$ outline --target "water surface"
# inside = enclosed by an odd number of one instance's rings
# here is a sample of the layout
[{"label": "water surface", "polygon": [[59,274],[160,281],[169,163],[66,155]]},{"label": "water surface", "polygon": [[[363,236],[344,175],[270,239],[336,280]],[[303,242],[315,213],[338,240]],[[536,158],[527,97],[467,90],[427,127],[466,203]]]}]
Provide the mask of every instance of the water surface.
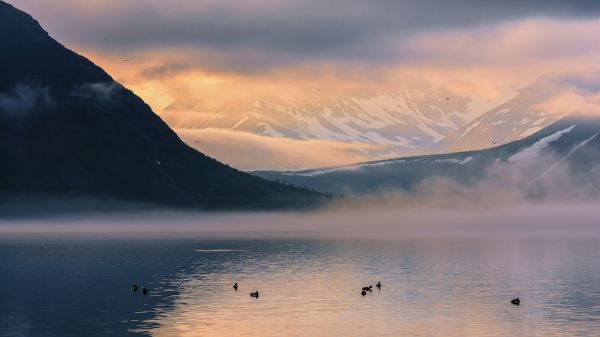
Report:
[{"label": "water surface", "polygon": [[[525,238],[484,236],[464,238],[413,237],[382,240],[328,239],[214,239],[191,235],[148,238],[131,236],[43,234],[5,235],[0,240],[0,336],[7,336],[320,336],[590,336],[600,334],[600,240],[595,234],[588,237],[530,236]],[[382,281],[383,288],[361,297],[361,287]],[[148,296],[132,292],[132,282],[151,290]],[[523,304],[514,307],[509,300],[519,296]],[[254,290],[261,292],[257,300],[248,295]],[[234,281],[240,285],[237,292],[232,287]]]}]

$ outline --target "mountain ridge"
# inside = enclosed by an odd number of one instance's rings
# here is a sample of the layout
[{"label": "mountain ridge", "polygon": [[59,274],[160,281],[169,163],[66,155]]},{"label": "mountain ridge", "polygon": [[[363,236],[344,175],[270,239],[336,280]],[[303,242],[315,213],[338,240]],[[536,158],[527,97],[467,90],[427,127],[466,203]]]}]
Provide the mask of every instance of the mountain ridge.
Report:
[{"label": "mountain ridge", "polygon": [[403,90],[387,93],[380,92],[345,95],[320,93],[316,89],[287,97],[268,97],[259,96],[246,99],[234,99],[230,102],[225,101],[213,106],[189,106],[173,103],[162,111],[161,115],[169,125],[179,130],[184,129],[189,130],[211,128],[233,131],[249,132],[261,136],[282,137],[298,140],[325,140],[350,144],[354,143],[375,145],[378,150],[370,150],[372,156],[379,157],[387,155],[412,153],[435,148],[437,143],[447,135],[466,125],[478,114],[474,114],[471,105],[475,103],[470,98],[456,95],[450,96],[430,91],[414,92]]},{"label": "mountain ridge", "polygon": [[315,205],[323,201],[323,196],[314,192],[265,181],[234,169],[202,154],[184,144],[172,130],[138,96],[115,81],[103,70],[84,57],[73,52],[56,41],[29,15],[0,0],[0,157],[4,159],[0,169],[0,197],[6,200],[26,196],[41,196],[75,198],[82,197],[156,203],[166,205],[203,208],[273,208]]},{"label": "mountain ridge", "polygon": [[[593,185],[597,183],[600,164],[600,118],[596,117],[568,116],[533,134],[522,139],[482,150],[475,150],[435,155],[415,156],[360,163],[354,165],[295,171],[256,171],[252,173],[267,179],[285,180],[297,185],[330,193],[359,196],[387,192],[413,192],[420,188],[425,181],[436,178],[449,178],[467,186],[471,186],[491,178],[510,179],[514,177],[499,176],[495,178],[494,174],[512,175],[523,179],[522,183],[527,183],[545,178],[552,181],[552,176],[566,180],[575,179],[589,179]],[[563,169],[560,177],[555,176]]]}]

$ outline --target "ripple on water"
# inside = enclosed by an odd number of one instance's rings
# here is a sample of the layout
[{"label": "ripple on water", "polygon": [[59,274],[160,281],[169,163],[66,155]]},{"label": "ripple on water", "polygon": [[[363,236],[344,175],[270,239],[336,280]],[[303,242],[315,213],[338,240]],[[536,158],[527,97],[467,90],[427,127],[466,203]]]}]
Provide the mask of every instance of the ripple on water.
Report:
[{"label": "ripple on water", "polygon": [[[218,242],[188,239],[163,242],[157,239],[144,241],[105,241],[101,244],[60,242],[62,250],[0,250],[0,337],[10,331],[28,335],[84,336],[89,331],[113,331],[116,336],[127,330],[153,336],[308,336],[552,336],[594,336],[600,329],[600,261],[597,257],[599,240],[512,241],[508,244],[500,240],[409,240],[349,243],[341,241],[295,240],[223,240]],[[150,289],[150,296],[132,293],[130,286],[133,281]],[[362,286],[375,285],[380,280],[384,286],[363,297],[359,294]],[[509,304],[513,297],[520,297],[522,301],[519,307]],[[260,291],[260,299],[250,298],[249,292]],[[17,242],[15,246],[35,246],[29,242]],[[237,292],[231,287],[236,281],[239,287]]]}]

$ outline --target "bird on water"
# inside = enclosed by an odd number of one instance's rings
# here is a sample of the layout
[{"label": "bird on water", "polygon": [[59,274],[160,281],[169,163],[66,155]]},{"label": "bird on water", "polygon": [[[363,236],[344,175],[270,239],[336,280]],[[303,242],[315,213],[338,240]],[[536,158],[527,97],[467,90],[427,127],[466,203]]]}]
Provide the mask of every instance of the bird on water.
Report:
[{"label": "bird on water", "polygon": [[237,292],[238,288],[238,283],[236,282],[233,286],[233,287]]},{"label": "bird on water", "polygon": [[516,306],[520,305],[520,299],[518,298],[514,298],[516,299],[511,300],[511,303],[514,305],[518,305]]},{"label": "bird on water", "polygon": [[137,292],[139,288],[137,284],[133,284],[132,286],[133,290],[133,292]]},{"label": "bird on water", "polygon": [[365,287],[362,288],[363,291],[367,291],[372,292],[372,284],[371,286]]},{"label": "bird on water", "polygon": [[145,287],[143,287],[142,291],[143,295],[146,295],[148,292],[147,288]]},{"label": "bird on water", "polygon": [[376,285],[377,288],[380,289],[381,289],[381,282],[378,282]]},{"label": "bird on water", "polygon": [[257,291],[250,293],[250,296],[253,297],[258,298],[259,296],[259,292]]}]

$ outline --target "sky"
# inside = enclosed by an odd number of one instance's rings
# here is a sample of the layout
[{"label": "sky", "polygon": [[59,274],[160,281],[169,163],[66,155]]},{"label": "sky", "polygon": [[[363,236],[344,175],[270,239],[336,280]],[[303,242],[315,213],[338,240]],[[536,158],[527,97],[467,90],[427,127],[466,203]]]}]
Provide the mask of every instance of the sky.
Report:
[{"label": "sky", "polygon": [[[242,98],[289,94],[305,95],[307,87],[338,95],[349,95],[366,90],[392,92],[401,86],[413,90],[438,90],[490,100],[503,100],[509,94],[532,83],[542,76],[560,78],[564,85],[585,89],[554,97],[542,106],[550,111],[570,111],[574,104],[581,111],[597,111],[599,106],[600,42],[600,0],[508,0],[502,1],[478,0],[196,0],[52,0],[8,0],[11,4],[33,15],[53,37],[103,67],[117,80],[137,93],[160,115],[174,105],[196,115],[221,102],[233,102]],[[338,143],[328,147],[323,156],[311,158],[314,165],[326,165],[363,159],[353,144]],[[226,135],[228,130],[211,130],[202,141],[222,143],[231,138],[249,140],[252,135]],[[271,159],[291,150],[316,146],[300,140],[282,140]],[[255,142],[263,154],[274,149],[273,140]],[[209,153],[219,158],[232,144]],[[286,165],[275,161],[271,165]]]}]

